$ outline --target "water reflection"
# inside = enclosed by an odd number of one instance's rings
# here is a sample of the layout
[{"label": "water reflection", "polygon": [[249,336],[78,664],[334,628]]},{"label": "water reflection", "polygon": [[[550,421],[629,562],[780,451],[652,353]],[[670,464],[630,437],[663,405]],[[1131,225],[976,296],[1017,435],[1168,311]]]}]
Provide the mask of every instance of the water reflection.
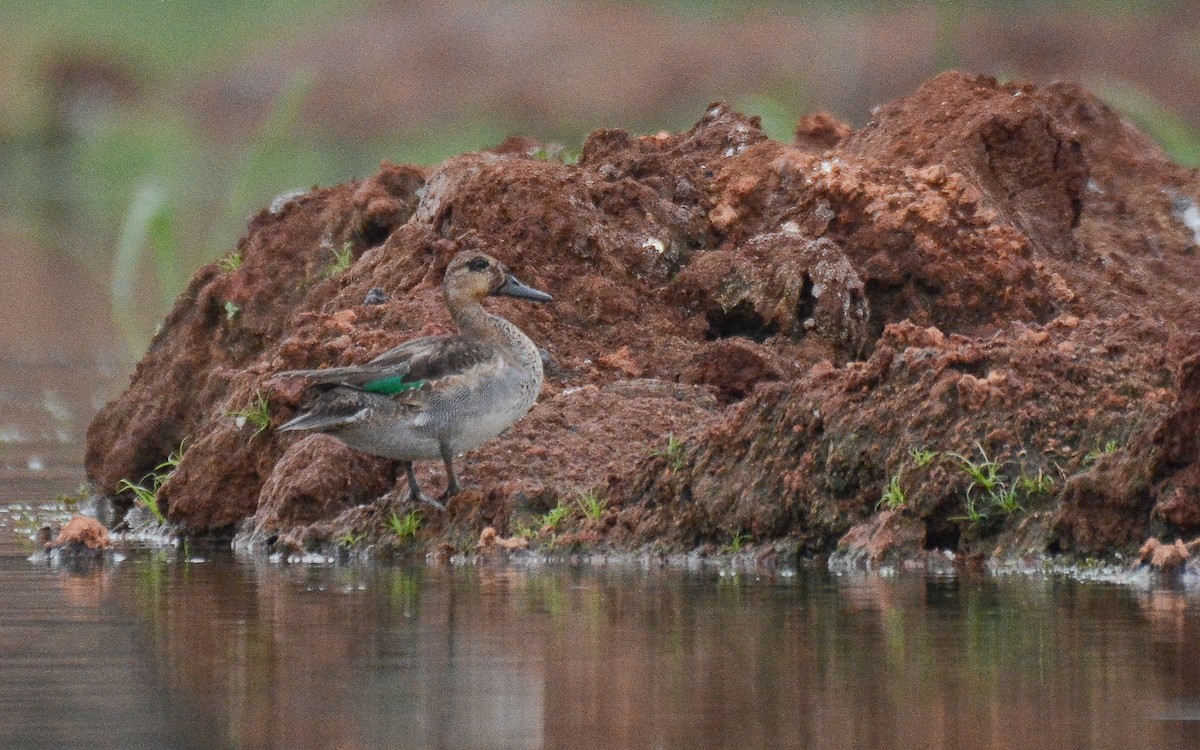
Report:
[{"label": "water reflection", "polygon": [[1195,746],[1200,702],[1197,599],[1181,591],[1139,592],[1097,585],[1019,580],[834,579],[815,573],[782,580],[635,572],[586,573],[575,570],[288,568],[223,559],[220,551],[137,554],[114,566],[66,573],[31,564],[15,550],[0,563],[0,747],[89,747],[98,735],[121,747],[400,748],[1061,747]]}]

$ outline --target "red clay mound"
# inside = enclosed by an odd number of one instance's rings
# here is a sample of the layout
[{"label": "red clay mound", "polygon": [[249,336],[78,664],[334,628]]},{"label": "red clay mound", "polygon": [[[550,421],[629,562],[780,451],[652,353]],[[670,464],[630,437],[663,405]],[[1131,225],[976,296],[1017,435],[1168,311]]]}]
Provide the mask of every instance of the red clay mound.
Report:
[{"label": "red clay mound", "polygon": [[[1198,181],[1086,92],[1072,86],[998,85],[993,79],[946,74],[877,111],[874,121],[856,133],[824,115],[802,119],[794,145],[770,141],[753,120],[714,105],[688,133],[638,137],[610,129],[591,134],[576,165],[536,158],[545,152],[517,138],[490,152],[463,155],[429,170],[385,164],[375,177],[285,200],[254,219],[239,246],[239,269],[201,268],[137,369],[130,389],[100,412],[88,432],[87,469],[94,484],[112,494],[121,478],[139,479],[188,437],[188,450],[159,497],[171,520],[193,533],[224,532],[240,523],[302,546],[352,531],[378,536],[396,466],[349,452],[333,440],[298,440],[235,418],[262,394],[276,426],[294,413],[302,384],[268,379],[278,370],[359,363],[411,337],[451,330],[438,287],[446,263],[459,249],[483,248],[556,297],[554,305],[488,302],[545,348],[548,365],[541,401],[525,420],[464,458],[459,470],[468,487],[443,514],[426,513],[421,538],[473,546],[484,526],[569,543],[693,547],[751,540],[816,552],[842,548],[874,558],[933,547],[969,552],[1097,552],[1130,547],[1152,531],[1200,531],[1200,412]],[[537,532],[549,508],[600,501]],[[438,487],[441,467],[424,466],[421,479]],[[342,249],[354,260],[342,273],[332,264]]]}]

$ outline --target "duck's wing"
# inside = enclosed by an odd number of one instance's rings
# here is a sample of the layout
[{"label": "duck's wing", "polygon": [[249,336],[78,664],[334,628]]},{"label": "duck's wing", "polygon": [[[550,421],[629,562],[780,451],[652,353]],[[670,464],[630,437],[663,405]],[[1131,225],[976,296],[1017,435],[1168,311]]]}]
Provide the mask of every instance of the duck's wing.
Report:
[{"label": "duck's wing", "polygon": [[442,379],[466,374],[473,371],[496,368],[502,366],[502,357],[498,348],[486,342],[468,340],[458,336],[435,336],[415,339],[385,352],[364,365],[312,370],[295,370],[281,373],[275,377],[302,377],[310,380],[312,385],[341,385],[374,393],[393,395],[418,389]]}]

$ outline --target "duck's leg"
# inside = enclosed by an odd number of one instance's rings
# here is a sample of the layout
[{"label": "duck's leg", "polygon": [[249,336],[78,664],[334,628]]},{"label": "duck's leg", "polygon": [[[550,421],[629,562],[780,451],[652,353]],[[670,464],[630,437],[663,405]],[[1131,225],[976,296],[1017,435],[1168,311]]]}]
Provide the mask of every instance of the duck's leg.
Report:
[{"label": "duck's leg", "polygon": [[416,478],[412,461],[402,461],[410,488],[410,500],[423,503],[429,504],[440,510],[444,510],[444,506],[439,502],[424,495],[420,488]]},{"label": "duck's leg", "polygon": [[445,466],[447,478],[447,489],[442,499],[447,500],[457,494],[461,489],[453,465],[453,454],[449,447],[443,443],[440,447],[441,455]]}]

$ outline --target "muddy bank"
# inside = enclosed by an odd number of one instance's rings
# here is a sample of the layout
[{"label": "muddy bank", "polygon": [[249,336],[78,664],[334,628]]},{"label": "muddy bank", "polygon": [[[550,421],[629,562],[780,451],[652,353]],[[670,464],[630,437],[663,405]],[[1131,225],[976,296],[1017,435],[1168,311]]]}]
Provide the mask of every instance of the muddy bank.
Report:
[{"label": "muddy bank", "polygon": [[[992,79],[945,73],[883,108],[858,132],[824,115],[802,118],[793,143],[770,141],[753,120],[716,104],[687,132],[638,137],[619,130],[596,130],[573,165],[545,158],[546,150],[520,139],[428,169],[386,164],[369,179],[280,199],[254,218],[230,258],[199,270],[138,366],[128,390],[102,410],[89,428],[86,464],[93,485],[129,506],[117,483],[144,478],[184,444],[182,458],[161,484],[158,502],[170,521],[189,534],[257,533],[257,539],[294,548],[398,539],[386,521],[407,515],[391,463],[352,452],[331,439],[276,434],[272,429],[296,413],[301,384],[269,379],[278,370],[359,363],[411,337],[452,331],[438,288],[447,261],[461,249],[487,250],[557,301],[540,308],[497,299],[488,306],[518,324],[546,351],[547,377],[538,406],[508,432],[460,460],[465,490],[443,514],[426,513],[408,544],[473,548],[485,526],[540,546],[831,552],[875,560],[948,548],[960,556],[1133,552],[1147,536],[1200,533],[1200,355],[1198,351],[1200,182],[1086,91],[1072,85],[999,85]],[[441,489],[441,467],[419,466],[422,485]],[[246,418],[262,396],[269,425]]]}]

